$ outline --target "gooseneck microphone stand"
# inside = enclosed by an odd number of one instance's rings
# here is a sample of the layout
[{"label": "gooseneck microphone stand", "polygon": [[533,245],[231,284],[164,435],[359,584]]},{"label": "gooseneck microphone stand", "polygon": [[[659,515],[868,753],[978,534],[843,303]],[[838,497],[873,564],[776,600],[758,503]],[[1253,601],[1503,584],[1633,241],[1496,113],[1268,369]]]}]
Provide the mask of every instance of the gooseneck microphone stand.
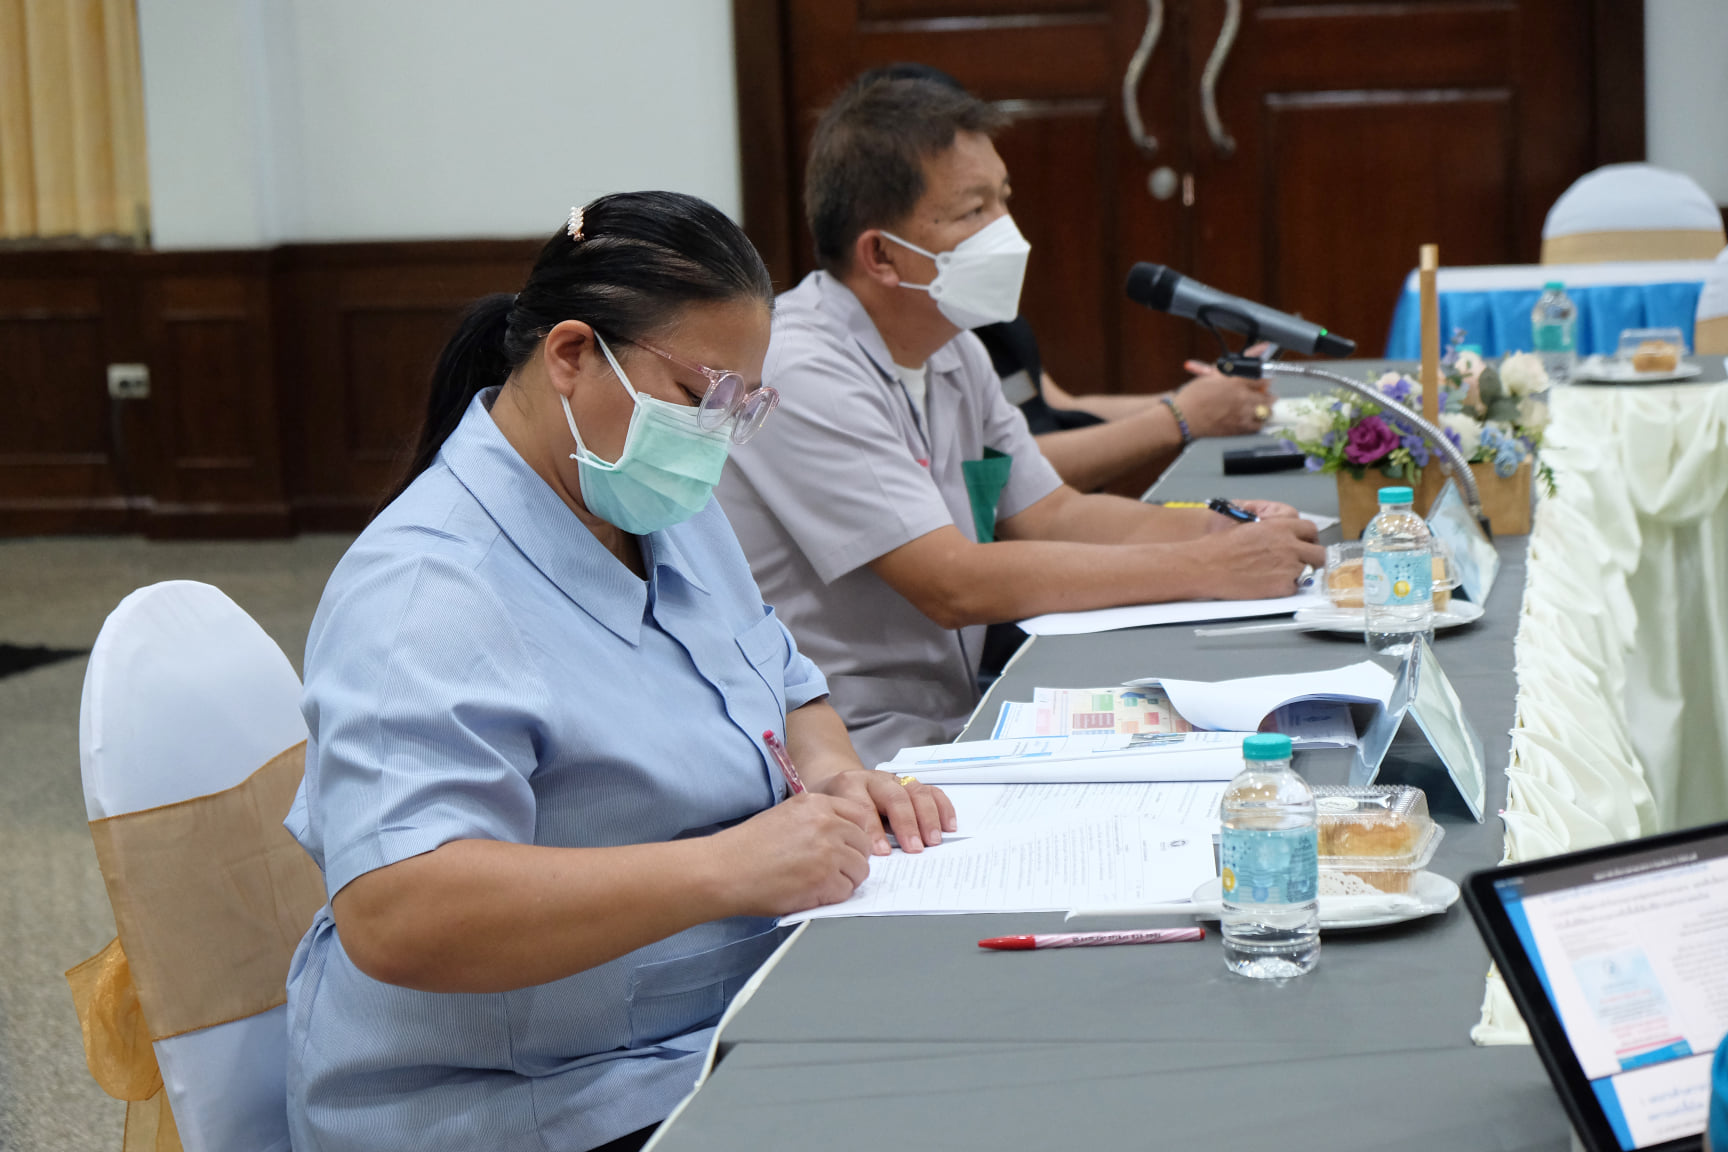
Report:
[{"label": "gooseneck microphone stand", "polygon": [[[1445,461],[1447,471],[1455,482],[1469,511],[1491,537],[1489,521],[1484,512],[1476,480],[1463,453],[1442,431],[1413,409],[1385,395],[1371,384],[1314,366],[1266,360],[1233,352],[1208,314],[1220,309],[1210,306],[1199,310],[1195,318],[1212,331],[1225,350],[1215,366],[1225,375],[1261,380],[1271,375],[1296,376],[1326,381],[1344,387],[1388,411],[1418,431]],[[1253,318],[1238,312],[1230,312],[1234,318],[1246,324],[1248,346],[1258,341],[1258,327]]]}]

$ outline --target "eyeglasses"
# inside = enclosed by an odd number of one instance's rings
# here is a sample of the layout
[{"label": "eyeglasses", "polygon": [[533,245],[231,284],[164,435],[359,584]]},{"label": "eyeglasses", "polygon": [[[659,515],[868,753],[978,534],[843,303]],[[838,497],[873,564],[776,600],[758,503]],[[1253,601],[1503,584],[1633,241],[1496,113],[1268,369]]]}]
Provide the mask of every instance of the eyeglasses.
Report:
[{"label": "eyeglasses", "polygon": [[733,443],[742,445],[758,432],[778,403],[779,395],[776,389],[766,384],[750,392],[741,375],[734,371],[714,369],[688,361],[638,339],[632,343],[708,380],[709,385],[698,407],[697,418],[699,426],[706,430],[715,430],[736,417],[730,436]]}]

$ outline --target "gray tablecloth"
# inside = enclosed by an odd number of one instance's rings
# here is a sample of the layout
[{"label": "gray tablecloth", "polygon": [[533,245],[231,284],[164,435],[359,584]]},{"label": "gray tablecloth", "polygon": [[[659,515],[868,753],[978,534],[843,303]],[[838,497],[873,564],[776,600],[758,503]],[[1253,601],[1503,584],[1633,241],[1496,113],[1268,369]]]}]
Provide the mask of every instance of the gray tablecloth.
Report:
[{"label": "gray tablecloth", "polygon": [[[1225,971],[1215,943],[991,954],[975,947],[982,936],[1060,929],[1060,915],[876,918],[816,921],[727,1028],[720,1070],[662,1142],[661,1148],[878,1147],[886,1139],[983,1149],[1027,1141],[1074,1147],[1126,1139],[1147,1147],[1367,1149],[1566,1148],[1566,1121],[1531,1051],[1475,1049],[1467,1034],[1478,1015],[1488,958],[1466,913],[1459,905],[1446,914],[1387,929],[1327,934],[1317,971],[1284,985],[1244,980]],[[986,733],[1002,701],[1029,699],[1033,687],[1093,687],[1151,674],[1210,679],[1336,667],[1362,658],[1360,639],[1294,632],[1202,640],[1189,624],[1111,633],[1034,639],[997,683],[962,740]],[[1478,825],[1449,794],[1433,753],[1407,733],[1393,746],[1385,777],[1422,784],[1448,833],[1430,868],[1455,879],[1499,860],[1503,830],[1498,820],[1514,697],[1512,647],[1523,580],[1524,538],[1502,538],[1502,573],[1481,622],[1438,634],[1436,652],[1487,749],[1490,817]],[[1316,513],[1336,513],[1334,481],[1300,473],[1225,478],[1220,453],[1253,439],[1198,441],[1150,494],[1159,499],[1268,496]],[[1297,767],[1318,782],[1342,781],[1349,759],[1343,752],[1300,753]],[[1309,388],[1280,381],[1286,395]]]}]

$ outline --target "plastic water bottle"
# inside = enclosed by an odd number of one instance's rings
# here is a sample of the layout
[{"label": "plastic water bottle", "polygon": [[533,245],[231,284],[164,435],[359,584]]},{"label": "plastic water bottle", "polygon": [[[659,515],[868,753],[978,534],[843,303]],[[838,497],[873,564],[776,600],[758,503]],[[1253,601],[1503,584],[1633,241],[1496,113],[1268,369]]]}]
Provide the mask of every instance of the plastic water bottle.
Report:
[{"label": "plastic water bottle", "polygon": [[1384,487],[1379,490],[1380,511],[1363,532],[1363,583],[1366,641],[1371,653],[1390,666],[1403,659],[1418,635],[1433,640],[1432,578],[1432,538],[1424,520],[1413,511],[1413,493],[1410,487]]},{"label": "plastic water bottle", "polygon": [[1576,362],[1576,306],[1565,293],[1563,283],[1555,281],[1547,283],[1532,313],[1534,349],[1541,358],[1551,380],[1559,385],[1570,382]]},{"label": "plastic water bottle", "polygon": [[1315,800],[1308,784],[1291,768],[1291,739],[1283,734],[1255,734],[1243,744],[1244,768],[1230,783],[1221,801],[1222,929],[1226,965],[1233,971],[1249,977],[1272,979],[1300,976],[1314,969],[1320,952],[1318,905],[1318,843]]}]

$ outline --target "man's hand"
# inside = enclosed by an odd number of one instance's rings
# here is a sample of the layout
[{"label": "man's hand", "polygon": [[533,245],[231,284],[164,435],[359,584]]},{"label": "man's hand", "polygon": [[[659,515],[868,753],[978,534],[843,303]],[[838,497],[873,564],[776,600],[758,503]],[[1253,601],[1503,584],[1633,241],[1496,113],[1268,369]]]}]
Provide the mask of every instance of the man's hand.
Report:
[{"label": "man's hand", "polygon": [[1247,434],[1259,431],[1270,411],[1273,399],[1266,381],[1224,376],[1213,367],[1200,361],[1187,361],[1184,367],[1195,376],[1176,392],[1174,398],[1195,438]]},{"label": "man's hand", "polygon": [[1241,600],[1270,598],[1292,595],[1305,566],[1324,567],[1325,551],[1317,542],[1317,531],[1313,524],[1295,516],[1244,524],[1211,534],[1190,546],[1205,553],[1204,566],[1210,577],[1210,596],[1219,599]]}]

